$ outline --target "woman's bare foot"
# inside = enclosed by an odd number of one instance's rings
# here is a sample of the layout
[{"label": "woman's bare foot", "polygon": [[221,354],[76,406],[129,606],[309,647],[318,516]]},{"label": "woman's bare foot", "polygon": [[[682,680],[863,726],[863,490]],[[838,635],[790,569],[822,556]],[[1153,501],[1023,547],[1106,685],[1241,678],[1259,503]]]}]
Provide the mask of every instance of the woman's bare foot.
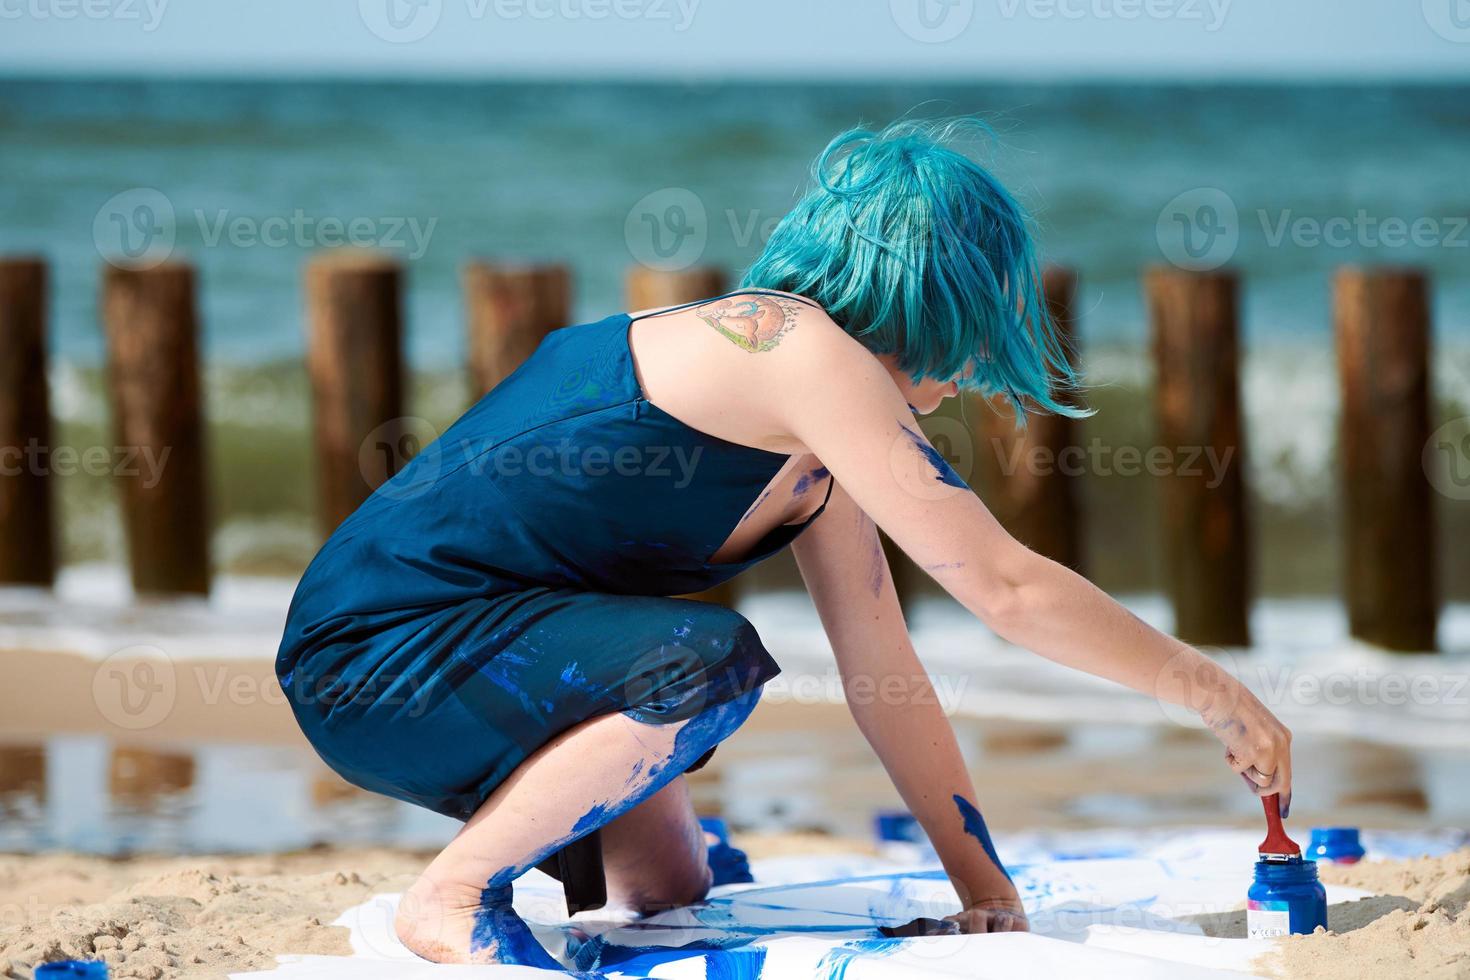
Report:
[{"label": "woman's bare foot", "polygon": [[437,889],[421,880],[402,897],[395,921],[395,932],[404,946],[417,955],[434,963],[457,964],[517,964],[561,971],[566,968],[542,948],[529,927],[511,908],[511,887],[487,888],[472,899],[468,893],[455,895],[446,889]]}]

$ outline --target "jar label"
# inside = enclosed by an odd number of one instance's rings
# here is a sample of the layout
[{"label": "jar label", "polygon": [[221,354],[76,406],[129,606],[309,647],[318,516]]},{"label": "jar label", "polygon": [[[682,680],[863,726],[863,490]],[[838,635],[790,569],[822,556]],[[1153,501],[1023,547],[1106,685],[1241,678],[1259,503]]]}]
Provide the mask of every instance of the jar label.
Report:
[{"label": "jar label", "polygon": [[1265,901],[1247,900],[1247,921],[1248,939],[1269,939],[1287,935],[1290,931],[1290,919],[1289,904],[1284,901],[1269,900]]}]

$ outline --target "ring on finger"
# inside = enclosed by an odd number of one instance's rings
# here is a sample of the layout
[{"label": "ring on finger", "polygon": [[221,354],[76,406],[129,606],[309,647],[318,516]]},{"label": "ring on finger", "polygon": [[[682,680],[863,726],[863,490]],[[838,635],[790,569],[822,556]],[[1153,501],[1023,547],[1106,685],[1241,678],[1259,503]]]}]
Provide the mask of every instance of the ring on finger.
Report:
[{"label": "ring on finger", "polygon": [[1253,765],[1248,768],[1247,772],[1255,775],[1253,777],[1268,783],[1274,778],[1274,774],[1267,774],[1262,772]]}]

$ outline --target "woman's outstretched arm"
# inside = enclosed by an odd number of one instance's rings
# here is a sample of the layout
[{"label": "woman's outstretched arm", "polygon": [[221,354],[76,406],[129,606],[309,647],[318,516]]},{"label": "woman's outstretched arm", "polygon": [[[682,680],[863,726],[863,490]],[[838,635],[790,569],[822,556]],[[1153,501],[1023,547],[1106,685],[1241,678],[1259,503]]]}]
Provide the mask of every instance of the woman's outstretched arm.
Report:
[{"label": "woman's outstretched arm", "polygon": [[793,543],[792,550],[837,659],[849,710],[907,805],[931,840],[965,908],[958,918],[966,932],[1023,931],[1027,924],[1018,894],[989,840],[974,788],[941,703],[911,643],[875,524],[838,485],[834,487],[823,514]]},{"label": "woman's outstretched arm", "polygon": [[903,396],[881,363],[820,311],[804,310],[791,334],[754,369],[763,397],[753,409],[762,423],[790,434],[820,459],[852,500],[953,597],[1005,639],[1067,666],[1103,677],[1155,698],[1194,710],[1226,747],[1226,761],[1261,796],[1280,792],[1283,811],[1289,807],[1291,784],[1290,732],[1250,691],[1206,655],[1149,626],[1078,574],[1026,548],[1010,536],[922,433]]}]

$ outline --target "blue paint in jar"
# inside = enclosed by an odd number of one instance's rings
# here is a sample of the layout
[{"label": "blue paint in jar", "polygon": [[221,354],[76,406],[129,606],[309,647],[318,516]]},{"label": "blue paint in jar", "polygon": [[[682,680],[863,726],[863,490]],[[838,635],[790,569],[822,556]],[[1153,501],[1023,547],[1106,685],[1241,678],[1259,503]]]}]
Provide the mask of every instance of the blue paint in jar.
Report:
[{"label": "blue paint in jar", "polygon": [[1362,859],[1366,852],[1360,841],[1358,828],[1348,827],[1316,827],[1311,829],[1311,837],[1305,856],[1318,861],[1327,861],[1339,864],[1352,864]]},{"label": "blue paint in jar", "polygon": [[1318,879],[1316,861],[1294,857],[1287,861],[1258,860],[1255,866],[1254,881],[1248,891],[1247,914],[1247,932],[1249,938],[1273,938],[1289,934],[1311,934],[1317,926],[1328,927],[1325,889]]}]

